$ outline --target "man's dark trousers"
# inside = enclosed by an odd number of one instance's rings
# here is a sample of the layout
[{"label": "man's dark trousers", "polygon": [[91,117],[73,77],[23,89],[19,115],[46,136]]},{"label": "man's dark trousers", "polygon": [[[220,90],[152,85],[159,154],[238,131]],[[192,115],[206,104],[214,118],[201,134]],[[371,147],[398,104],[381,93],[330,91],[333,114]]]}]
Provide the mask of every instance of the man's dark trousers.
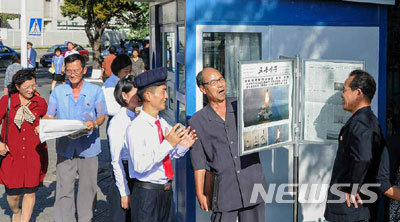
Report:
[{"label": "man's dark trousers", "polygon": [[171,222],[173,221],[172,190],[152,189],[148,189],[136,186],[136,181],[133,189],[132,198],[135,201],[132,201],[131,215],[132,221],[137,222],[147,222],[151,221],[158,222]]}]

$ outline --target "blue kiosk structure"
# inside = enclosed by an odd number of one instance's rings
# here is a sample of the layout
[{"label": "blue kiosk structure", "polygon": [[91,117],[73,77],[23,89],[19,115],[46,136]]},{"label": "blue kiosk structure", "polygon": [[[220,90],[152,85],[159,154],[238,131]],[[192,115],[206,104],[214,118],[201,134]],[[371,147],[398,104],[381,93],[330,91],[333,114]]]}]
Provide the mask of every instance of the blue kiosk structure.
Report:
[{"label": "blue kiosk structure", "polygon": [[[167,109],[164,113],[172,123],[177,122],[185,123],[197,111],[202,108],[205,102],[201,93],[197,87],[195,79],[197,73],[204,67],[215,67],[227,78],[227,96],[237,96],[238,61],[265,60],[277,59],[281,56],[294,57],[298,55],[303,59],[364,61],[366,70],[373,75],[379,85],[372,106],[382,125],[385,129],[386,111],[387,15],[389,5],[394,4],[394,0],[353,0],[219,0],[156,0],[150,2],[150,57],[151,67],[165,66],[169,71],[168,94]],[[190,155],[175,162],[175,176],[174,197],[177,220],[183,222],[208,221],[211,214],[200,210],[195,195],[193,173],[190,162]],[[334,158],[336,154],[336,145],[310,145],[300,148],[300,184],[329,183]],[[292,150],[288,146],[260,152],[268,184],[277,184],[292,183],[293,176]],[[292,203],[278,203],[274,200],[266,205],[267,221],[293,221]],[[324,203],[299,204],[299,221],[323,221]]]}]

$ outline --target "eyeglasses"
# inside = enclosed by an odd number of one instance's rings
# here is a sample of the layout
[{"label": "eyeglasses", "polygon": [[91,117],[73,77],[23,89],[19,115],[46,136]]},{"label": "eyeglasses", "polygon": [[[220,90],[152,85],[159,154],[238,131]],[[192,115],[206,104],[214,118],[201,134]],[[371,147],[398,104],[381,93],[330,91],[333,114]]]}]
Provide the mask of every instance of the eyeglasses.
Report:
[{"label": "eyeglasses", "polygon": [[343,87],[342,92],[342,93],[346,93],[345,92],[350,90],[353,91],[355,91],[350,88],[347,88]]},{"label": "eyeglasses", "polygon": [[33,89],[31,90],[36,90],[38,86],[37,84],[32,84],[34,85],[26,86],[21,86],[20,88],[24,90]]},{"label": "eyeglasses", "polygon": [[81,70],[67,70],[65,71],[67,75],[78,75],[82,72],[82,68]]},{"label": "eyeglasses", "polygon": [[220,83],[222,83],[220,84],[225,83],[225,79],[223,77],[219,77],[221,78],[215,80],[211,80],[208,82],[203,83],[203,85],[205,85],[216,86],[218,81]]}]

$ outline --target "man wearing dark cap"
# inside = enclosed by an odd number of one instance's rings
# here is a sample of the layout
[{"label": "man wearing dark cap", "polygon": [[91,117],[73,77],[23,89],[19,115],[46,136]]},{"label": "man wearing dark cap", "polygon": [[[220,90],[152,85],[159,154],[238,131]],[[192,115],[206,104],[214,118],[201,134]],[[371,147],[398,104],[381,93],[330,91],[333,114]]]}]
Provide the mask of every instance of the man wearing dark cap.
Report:
[{"label": "man wearing dark cap", "polygon": [[165,103],[168,98],[166,87],[167,71],[163,68],[158,68],[143,73],[135,78],[135,84],[138,89],[138,95],[144,104],[141,112],[129,125],[126,132],[126,140],[132,162],[129,166],[129,174],[131,178],[136,178],[132,195],[134,199],[132,204],[131,215],[132,221],[139,222],[157,221],[158,222],[168,222],[173,221],[172,192],[172,184],[173,174],[171,159],[176,159],[185,155],[197,138],[195,132],[178,124],[171,128],[171,127],[164,119],[159,116],[159,112],[167,108]]}]

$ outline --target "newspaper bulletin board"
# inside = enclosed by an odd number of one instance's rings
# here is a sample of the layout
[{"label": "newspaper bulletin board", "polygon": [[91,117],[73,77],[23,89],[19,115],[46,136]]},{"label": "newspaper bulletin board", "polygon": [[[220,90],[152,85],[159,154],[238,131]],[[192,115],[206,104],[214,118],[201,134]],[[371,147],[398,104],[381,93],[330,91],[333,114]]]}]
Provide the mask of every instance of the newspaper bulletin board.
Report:
[{"label": "newspaper bulletin board", "polygon": [[292,129],[292,99],[293,87],[294,65],[294,60],[278,60],[274,61],[239,62],[239,111],[238,115],[239,119],[239,155],[245,155],[251,153],[278,146],[283,146],[292,143],[293,134]]},{"label": "newspaper bulletin board", "polygon": [[342,100],[341,96],[345,81],[353,70],[358,69],[365,70],[365,63],[358,61],[332,61],[310,60],[304,60],[303,65],[303,88],[304,98],[302,103],[304,104],[303,112],[304,122],[303,136],[305,141],[328,142],[336,142],[341,129],[350,117],[351,113],[344,111],[342,107]]}]

